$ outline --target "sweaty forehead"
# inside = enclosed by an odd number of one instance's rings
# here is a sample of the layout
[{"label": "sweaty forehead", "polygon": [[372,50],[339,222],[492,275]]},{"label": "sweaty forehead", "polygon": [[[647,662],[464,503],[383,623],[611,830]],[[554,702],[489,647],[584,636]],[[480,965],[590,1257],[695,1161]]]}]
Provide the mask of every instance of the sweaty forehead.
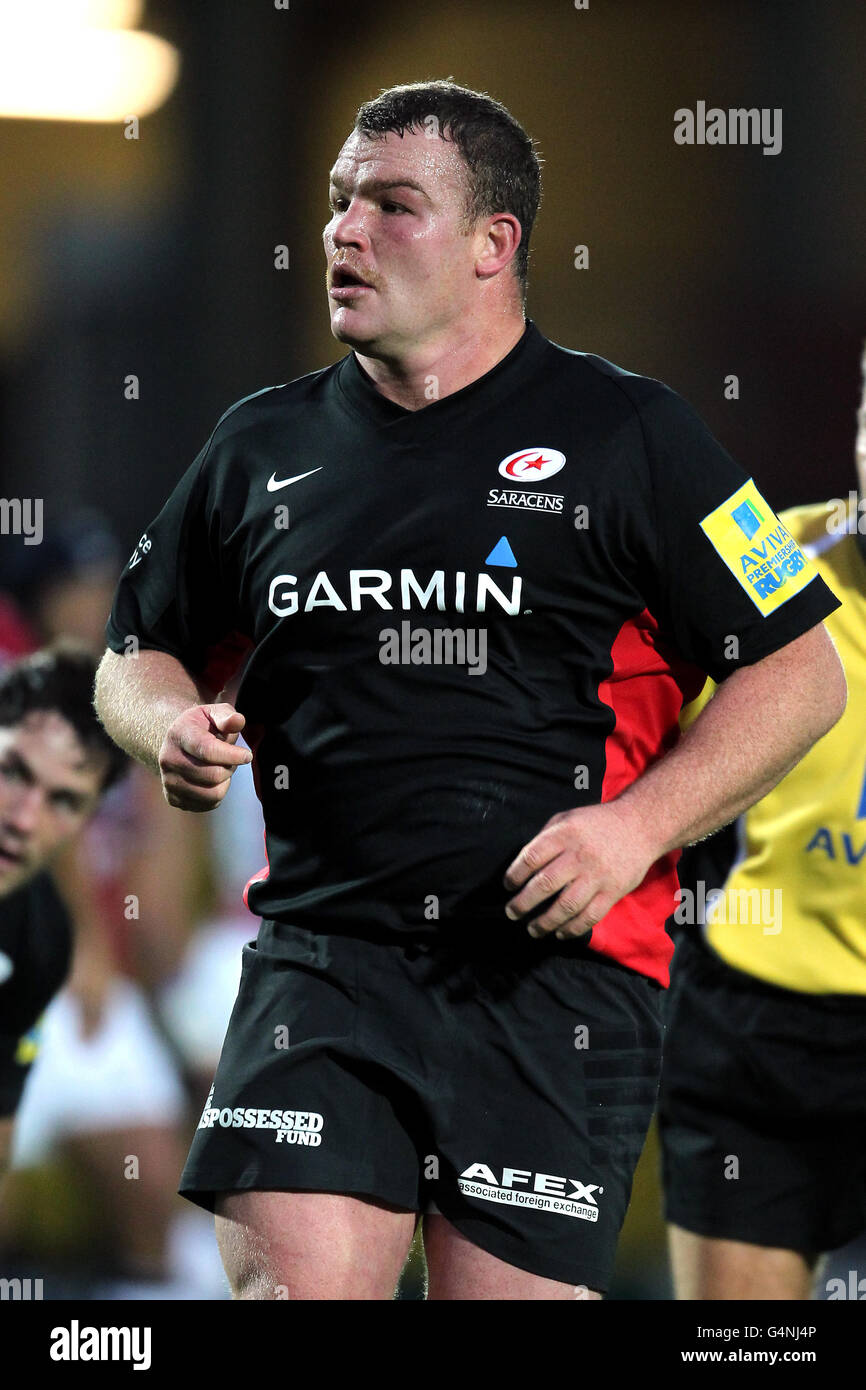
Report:
[{"label": "sweaty forehead", "polygon": [[429,137],[423,132],[407,131],[401,137],[392,132],[381,138],[370,138],[354,130],[344,144],[330,173],[330,179],[340,187],[362,190],[365,184],[380,181],[392,182],[405,177],[420,186],[435,201],[437,194],[459,193],[461,197],[465,189],[465,165],[457,144],[437,136]]}]

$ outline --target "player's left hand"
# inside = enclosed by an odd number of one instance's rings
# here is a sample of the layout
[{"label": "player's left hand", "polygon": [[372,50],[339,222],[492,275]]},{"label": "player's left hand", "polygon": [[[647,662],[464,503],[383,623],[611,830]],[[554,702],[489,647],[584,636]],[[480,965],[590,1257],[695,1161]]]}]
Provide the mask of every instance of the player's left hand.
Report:
[{"label": "player's left hand", "polygon": [[558,895],[539,916],[531,917],[527,925],[530,936],[539,937],[553,932],[561,939],[583,936],[623,897],[640,884],[659,854],[647,829],[638,822],[629,808],[614,801],[555,814],[520,852],[506,871],[503,884],[509,891],[520,889],[504,908],[510,919],[525,917],[554,894]]}]

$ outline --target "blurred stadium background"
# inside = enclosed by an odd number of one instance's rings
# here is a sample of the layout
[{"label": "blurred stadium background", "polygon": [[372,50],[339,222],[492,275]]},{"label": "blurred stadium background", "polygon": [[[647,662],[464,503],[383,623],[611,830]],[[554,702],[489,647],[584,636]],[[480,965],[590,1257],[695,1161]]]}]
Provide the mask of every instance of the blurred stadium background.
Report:
[{"label": "blurred stadium background", "polygon": [[[743,0],[595,0],[584,10],[565,0],[407,4],[380,0],[356,9],[332,0],[210,0],[207,5],[131,0],[0,1],[0,429],[3,496],[44,499],[43,544],[0,535],[0,660],[69,632],[97,649],[115,578],[127,555],[226,407],[247,393],[334,362],[343,352],[328,331],[320,234],[326,215],[326,174],[362,100],[397,82],[447,76],[501,98],[536,139],[545,161],[545,196],[533,240],[528,311],[547,337],[665,380],[692,402],[777,508],[838,495],[855,486],[852,446],[866,312],[864,8],[861,0],[759,4]],[[172,1195],[187,1142],[205,1099],[237,979],[240,944],[257,930],[240,899],[244,882],[263,863],[257,802],[240,776],[219,816],[199,819],[168,810],[154,782],[138,769],[115,794],[58,874],[80,931],[75,978],[46,1021],[44,1051],[22,1108],[17,1163],[0,1206],[0,1260],[4,1273],[44,1277],[47,1297],[226,1297],[208,1221]],[[612,1297],[669,1298],[653,1135],[638,1173]],[[679,147],[673,142],[674,110],[696,104],[783,108],[783,152],[767,157],[756,147]],[[588,247],[589,269],[574,268],[576,246]],[[739,399],[725,399],[724,381],[738,376]],[[405,1281],[405,1297],[417,1296],[417,1264]],[[124,1176],[129,1155],[139,1158],[139,1178]],[[276,268],[277,247],[288,248],[288,268]]]}]

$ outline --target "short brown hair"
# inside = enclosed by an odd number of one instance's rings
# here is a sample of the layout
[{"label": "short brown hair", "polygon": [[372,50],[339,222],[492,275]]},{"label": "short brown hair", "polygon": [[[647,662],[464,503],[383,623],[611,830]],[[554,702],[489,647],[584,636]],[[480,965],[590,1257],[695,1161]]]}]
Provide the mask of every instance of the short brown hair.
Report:
[{"label": "short brown hair", "polygon": [[358,109],[354,129],[369,138],[382,138],[390,132],[402,136],[405,130],[429,130],[434,117],[437,136],[455,142],[467,167],[468,189],[465,216],[468,226],[473,226],[480,218],[505,211],[519,219],[522,235],[514,260],[514,269],[525,301],[528,275],[529,239],[541,199],[541,162],[530,136],[504,106],[487,94],[462,87],[450,78],[391,87]]}]

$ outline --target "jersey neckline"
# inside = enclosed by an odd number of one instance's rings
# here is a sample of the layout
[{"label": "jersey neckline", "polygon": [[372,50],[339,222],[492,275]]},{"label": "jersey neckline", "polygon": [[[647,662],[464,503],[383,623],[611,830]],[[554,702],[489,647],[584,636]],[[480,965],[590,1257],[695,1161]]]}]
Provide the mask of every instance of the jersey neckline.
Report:
[{"label": "jersey neckline", "polygon": [[527,319],[524,333],[509,353],[487,372],[462,388],[417,410],[408,409],[382,395],[360,365],[354,350],[338,363],[335,379],[338,390],[346,402],[364,419],[386,426],[402,426],[411,433],[423,433],[432,428],[438,430],[447,416],[449,422],[463,414],[492,404],[513,392],[518,381],[524,390],[528,375],[543,357],[547,342],[531,319]]}]

